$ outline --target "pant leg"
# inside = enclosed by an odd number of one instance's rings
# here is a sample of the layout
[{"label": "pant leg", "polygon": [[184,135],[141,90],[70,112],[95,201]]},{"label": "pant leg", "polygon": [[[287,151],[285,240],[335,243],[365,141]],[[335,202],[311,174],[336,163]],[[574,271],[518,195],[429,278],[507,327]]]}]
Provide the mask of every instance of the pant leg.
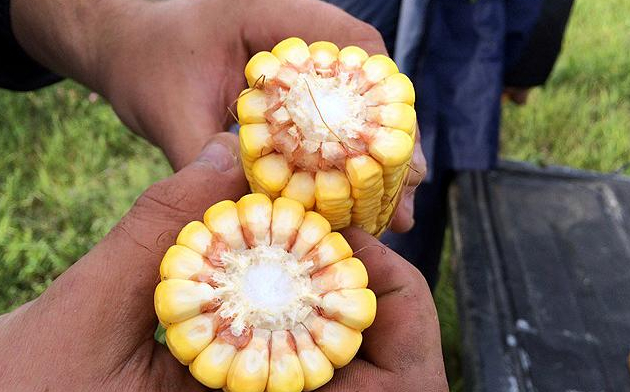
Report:
[{"label": "pant leg", "polygon": [[445,230],[447,223],[448,199],[447,201],[448,188],[454,177],[454,171],[446,169],[439,169],[434,171],[432,181],[428,183],[421,184],[417,190],[415,199],[414,210],[415,226],[410,232],[401,234],[393,233],[388,231],[380,240],[406,259],[421,271],[428,283],[432,291],[435,287],[439,277],[439,265],[443,246]]}]

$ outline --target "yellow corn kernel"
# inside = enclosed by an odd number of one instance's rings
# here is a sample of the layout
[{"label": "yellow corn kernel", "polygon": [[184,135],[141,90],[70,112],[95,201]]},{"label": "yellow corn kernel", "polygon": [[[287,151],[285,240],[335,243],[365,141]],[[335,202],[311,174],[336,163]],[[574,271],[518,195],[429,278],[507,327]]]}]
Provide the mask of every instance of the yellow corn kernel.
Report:
[{"label": "yellow corn kernel", "polygon": [[363,189],[355,187],[353,187],[352,192],[352,197],[357,200],[378,198],[379,200],[383,193],[384,182],[383,182],[382,178],[372,187],[367,189]]},{"label": "yellow corn kernel", "polygon": [[254,177],[253,179],[253,172],[251,176],[252,178],[250,184],[251,191],[255,193],[261,193],[266,195],[272,199],[274,199],[280,196],[280,192],[271,192],[266,189],[258,183]]},{"label": "yellow corn kernel", "polygon": [[332,201],[344,201],[349,199],[350,195],[350,184],[344,174],[338,170],[330,170],[326,171],[317,171],[315,178],[315,198],[317,202]]},{"label": "yellow corn kernel", "polygon": [[239,220],[241,224],[244,238],[249,246],[270,245],[270,233],[272,214],[272,202],[265,194],[255,193],[243,196],[236,204]]},{"label": "yellow corn kernel", "polygon": [[279,59],[281,63],[288,63],[298,67],[302,66],[310,59],[310,53],[307,44],[302,40],[295,37],[291,37],[280,42],[272,49],[272,53]]},{"label": "yellow corn kernel", "polygon": [[302,224],[305,213],[304,206],[299,202],[288,198],[280,197],[273,201],[272,228],[272,245],[280,247],[283,249],[288,250],[292,247],[298,234],[298,230]]},{"label": "yellow corn kernel", "polygon": [[[361,211],[353,212],[353,220],[360,223],[364,224],[375,223],[376,218],[375,217],[374,210],[370,210],[372,211]],[[379,205],[380,206],[374,208],[377,212],[376,216],[378,216],[378,214],[381,210],[381,206]]]},{"label": "yellow corn kernel", "polygon": [[384,183],[382,176],[373,186],[369,188],[363,189],[356,187],[352,187],[352,197],[358,200],[372,199],[375,198],[382,196],[382,194],[379,196],[379,195],[383,190]]},{"label": "yellow corn kernel", "polygon": [[384,55],[378,54],[370,57],[365,61],[362,67],[363,77],[369,86],[381,81],[391,75],[399,73],[398,68],[392,59]]},{"label": "yellow corn kernel", "polygon": [[328,201],[322,200],[324,201],[317,200],[316,204],[318,212],[324,216],[325,218],[329,216],[333,216],[336,214],[346,214],[351,208],[353,204],[353,200],[349,197],[351,192],[348,192],[348,198],[345,199]]},{"label": "yellow corn kernel", "polygon": [[402,181],[403,180],[403,176],[399,176],[401,177],[396,181],[389,182],[385,183],[384,188],[383,200],[390,201],[398,192],[401,187],[401,185],[404,185]]},{"label": "yellow corn kernel", "polygon": [[254,164],[252,170],[253,178],[267,191],[271,193],[279,193],[287,184],[292,174],[291,168],[289,166],[283,155],[278,153],[272,153],[257,160]]},{"label": "yellow corn kernel", "polygon": [[405,103],[409,105],[413,105],[415,101],[415,91],[412,83],[407,76],[401,73],[396,73],[386,78],[367,91],[364,95],[369,105],[375,105],[395,103]]},{"label": "yellow corn kernel", "polygon": [[245,124],[240,127],[239,132],[239,140],[242,154],[247,157],[253,160],[257,159],[273,151],[273,143],[269,129],[268,124]]},{"label": "yellow corn kernel", "polygon": [[336,369],[347,365],[356,354],[362,342],[362,336],[360,332],[335,321],[326,319],[317,315],[312,311],[309,316],[305,319],[303,323],[311,334],[315,342],[330,361]]},{"label": "yellow corn kernel", "polygon": [[351,190],[349,181],[341,171],[337,170],[330,170],[317,172],[315,179],[315,194],[317,211],[325,217],[330,223],[332,228],[336,229],[348,226],[350,224],[351,216],[350,212],[353,201],[350,197]]},{"label": "yellow corn kernel", "polygon": [[389,166],[385,167],[383,178],[385,186],[388,186],[399,183],[404,176],[404,171],[405,166],[406,165],[402,164],[397,166]]},{"label": "yellow corn kernel", "polygon": [[267,109],[266,97],[264,91],[252,88],[248,88],[240,94],[236,103],[236,112],[238,116],[238,121],[240,125],[251,124],[264,124],[267,120],[265,117],[265,113]]},{"label": "yellow corn kernel", "polygon": [[327,234],[331,232],[331,225],[326,219],[319,214],[311,211],[305,213],[303,222],[298,230],[296,238],[291,251],[299,260],[301,258],[307,253]]},{"label": "yellow corn kernel", "polygon": [[337,232],[333,232],[326,235],[308,254],[303,257],[304,260],[308,260],[314,262],[314,272],[329,265],[350,257],[352,256],[353,252],[350,246],[342,235]]},{"label": "yellow corn kernel", "polygon": [[350,213],[346,213],[346,214],[338,218],[330,220],[331,227],[336,230],[346,227],[350,226],[352,217]]},{"label": "yellow corn kernel", "polygon": [[416,113],[413,107],[405,103],[395,102],[389,104],[372,107],[368,107],[367,112],[367,118],[371,121],[376,122],[382,126],[399,129],[404,131],[411,135],[416,129]]},{"label": "yellow corn kernel", "polygon": [[188,365],[211,343],[215,336],[216,326],[215,315],[211,313],[203,313],[188,320],[170,325],[166,332],[166,342],[172,354],[184,365]]},{"label": "yellow corn kernel", "polygon": [[269,378],[267,384],[266,392],[301,392],[304,387],[304,376],[300,362],[295,350],[292,335],[287,331],[281,331],[277,330],[272,332],[271,339],[271,349],[269,369]]},{"label": "yellow corn kernel", "polygon": [[358,155],[360,156],[353,157],[346,160],[346,172],[349,181],[353,188],[364,189],[369,189],[380,183],[383,175],[383,171],[381,165],[372,158],[366,155]]},{"label": "yellow corn kernel", "polygon": [[371,290],[364,288],[358,289],[344,289],[336,291],[331,291],[324,295],[322,303],[322,308],[326,316],[334,319],[351,328],[361,331],[368,327],[373,323],[376,312],[376,298],[374,294]]},{"label": "yellow corn kernel", "polygon": [[231,391],[246,392],[264,392],[267,384],[269,372],[269,342],[271,331],[264,329],[254,329],[252,337],[248,345],[237,353],[233,360],[227,375],[227,389]]},{"label": "yellow corn kernel", "polygon": [[304,376],[304,391],[311,391],[318,388],[328,382],[333,376],[334,369],[331,363],[313,341],[312,337],[304,325],[298,324],[291,332],[295,340],[298,355],[302,368]]},{"label": "yellow corn kernel", "polygon": [[191,374],[200,382],[209,388],[220,389],[226,386],[227,382],[227,375],[237,351],[236,347],[226,342],[219,336],[206,348],[198,355],[189,367]]},{"label": "yellow corn kernel", "polygon": [[263,82],[275,78],[281,66],[280,62],[276,56],[267,51],[262,51],[252,57],[247,64],[244,71],[249,87],[262,86]]},{"label": "yellow corn kernel", "polygon": [[179,245],[185,246],[202,255],[205,254],[207,247],[212,243],[212,236],[210,232],[202,222],[196,221],[192,221],[182,228],[176,240],[176,244]]},{"label": "yellow corn kernel", "polygon": [[387,218],[388,220],[390,215],[393,211],[394,205],[394,203],[388,200],[384,200],[385,205],[382,208],[381,214],[379,216],[379,221],[384,222]]},{"label": "yellow corn kernel", "polygon": [[340,50],[338,54],[338,59],[343,70],[347,71],[359,69],[368,58],[368,54],[362,49],[356,46],[349,46]]},{"label": "yellow corn kernel", "polygon": [[282,196],[296,200],[302,203],[307,210],[312,209],[315,203],[315,181],[311,173],[303,171],[294,172],[286,186],[281,193]]},{"label": "yellow corn kernel", "polygon": [[379,191],[374,197],[364,198],[360,198],[355,201],[354,206],[357,208],[352,210],[358,213],[360,209],[374,208],[378,207],[381,205],[379,204],[382,200],[382,196],[381,198],[377,197],[380,193]]},{"label": "yellow corn kernel", "polygon": [[211,275],[214,269],[204,258],[202,255],[182,245],[173,245],[168,249],[163,258],[160,267],[160,274],[162,279],[181,279],[200,280]]},{"label": "yellow corn kernel", "polygon": [[325,41],[318,41],[309,45],[309,50],[317,73],[326,77],[332,75],[334,63],[337,61],[337,57],[340,49],[333,43]]},{"label": "yellow corn kernel", "polygon": [[224,200],[214,205],[207,210],[204,215],[204,223],[209,228],[212,233],[217,235],[219,239],[224,240],[231,249],[244,249],[246,246],[242,233],[242,229],[239,221],[236,203],[230,200]]},{"label": "yellow corn kernel", "polygon": [[411,157],[414,145],[410,136],[403,131],[390,128],[379,128],[369,146],[369,153],[384,166],[398,166],[408,161]]},{"label": "yellow corn kernel", "polygon": [[368,279],[367,272],[361,261],[355,258],[349,258],[328,266],[320,270],[312,275],[312,286],[317,293],[325,293],[336,290],[345,289],[363,288],[367,287]]},{"label": "yellow corn kernel", "polygon": [[154,296],[154,303],[157,315],[160,321],[164,324],[169,324],[184,321],[201,313],[204,307],[212,303],[215,298],[214,289],[208,284],[179,279],[170,279],[160,282],[156,288]]}]

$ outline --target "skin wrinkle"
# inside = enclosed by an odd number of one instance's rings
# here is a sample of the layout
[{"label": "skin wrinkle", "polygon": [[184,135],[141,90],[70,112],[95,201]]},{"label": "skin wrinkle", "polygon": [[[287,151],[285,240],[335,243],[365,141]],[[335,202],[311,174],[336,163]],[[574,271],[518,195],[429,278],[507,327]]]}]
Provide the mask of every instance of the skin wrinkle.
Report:
[{"label": "skin wrinkle", "polygon": [[158,197],[154,197],[151,193],[145,195],[143,200],[147,200],[151,202],[159,205],[173,211],[180,213],[188,214],[194,212],[192,211],[177,208],[176,206],[180,201],[186,197],[185,195],[178,199],[173,203],[168,202],[170,201],[161,201]]},{"label": "skin wrinkle", "polygon": [[120,231],[130,240],[136,245],[141,248],[145,249],[148,253],[153,255],[157,255],[160,253],[159,252],[139,242],[129,230],[125,227],[124,222],[121,222],[121,223],[113,228],[112,231]]}]

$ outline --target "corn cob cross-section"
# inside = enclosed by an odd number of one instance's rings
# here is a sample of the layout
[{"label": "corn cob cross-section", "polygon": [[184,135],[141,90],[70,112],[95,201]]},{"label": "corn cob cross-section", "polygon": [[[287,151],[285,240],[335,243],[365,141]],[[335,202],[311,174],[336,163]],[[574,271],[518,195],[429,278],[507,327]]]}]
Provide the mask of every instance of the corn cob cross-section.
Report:
[{"label": "corn cob cross-section", "polygon": [[300,201],[307,210],[315,210],[328,219],[334,231],[352,224],[379,236],[387,227],[398,200],[412,154],[416,135],[415,92],[412,84],[389,57],[382,55],[369,55],[359,47],[351,46],[339,50],[333,43],[321,41],[308,45],[299,38],[289,38],[275,45],[271,52],[260,52],[251,58],[245,69],[245,76],[250,87],[240,94],[237,105],[240,128],[241,154],[246,176],[253,191],[265,193],[272,198],[283,196]]},{"label": "corn cob cross-section", "polygon": [[182,229],[175,244],[165,254],[160,267],[161,280],[155,291],[155,309],[160,322],[166,329],[166,342],[171,352],[181,363],[188,365],[193,376],[206,386],[233,392],[294,392],[314,390],[331,380],[334,369],[344,366],[354,357],[362,341],[361,331],[371,325],[375,317],[376,297],[367,287],[367,272],[361,261],[353,257],[353,251],[340,233],[332,232],[329,222],[316,212],[306,212],[302,204],[294,200],[281,197],[272,202],[265,194],[249,194],[237,201],[222,201],[209,208],[204,215],[204,222],[191,222]]}]

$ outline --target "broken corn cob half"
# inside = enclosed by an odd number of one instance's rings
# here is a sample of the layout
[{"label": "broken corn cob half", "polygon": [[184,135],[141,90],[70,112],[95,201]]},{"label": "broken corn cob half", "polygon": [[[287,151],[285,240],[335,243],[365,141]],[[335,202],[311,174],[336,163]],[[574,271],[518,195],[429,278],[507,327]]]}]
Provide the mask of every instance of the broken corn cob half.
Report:
[{"label": "broken corn cob half", "polygon": [[253,56],[245,68],[245,76],[250,87],[242,92],[237,102],[242,160],[246,176],[253,191],[263,193],[274,199],[281,196],[297,200],[308,210],[316,211],[326,218],[335,230],[351,225],[359,226],[371,234],[380,235],[387,227],[398,201],[412,155],[416,134],[415,92],[412,84],[389,57],[382,55],[369,55],[359,47],[351,46],[341,49],[332,43],[321,41],[308,45],[299,38],[289,38],[275,45],[271,52],[260,52]]},{"label": "broken corn cob half", "polygon": [[155,309],[160,322],[166,329],[166,342],[171,352],[182,364],[187,365],[195,378],[209,388],[220,388],[232,392],[288,392],[311,391],[327,383],[333,376],[334,369],[346,366],[355,355],[362,341],[362,331],[373,323],[376,310],[375,294],[367,288],[368,278],[366,270],[361,261],[353,257],[353,251],[342,235],[331,231],[331,225],[321,214],[306,210],[301,202],[281,196],[273,201],[263,194],[255,193],[244,196],[237,202],[226,200],[212,206],[204,213],[204,222],[191,222],[181,230],[174,245],[165,254],[160,267],[161,281],[156,288],[154,297]]}]

